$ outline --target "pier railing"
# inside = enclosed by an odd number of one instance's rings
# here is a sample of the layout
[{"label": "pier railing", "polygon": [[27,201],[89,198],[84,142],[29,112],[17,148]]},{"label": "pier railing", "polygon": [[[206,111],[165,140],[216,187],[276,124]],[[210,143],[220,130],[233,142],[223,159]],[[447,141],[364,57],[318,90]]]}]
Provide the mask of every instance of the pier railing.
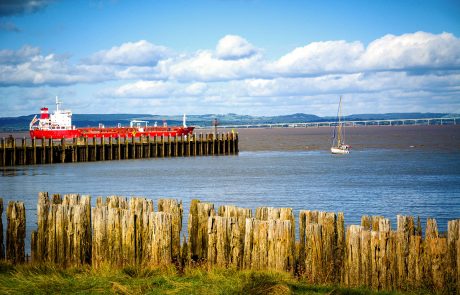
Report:
[{"label": "pier railing", "polygon": [[[97,197],[96,206],[91,208],[90,196],[70,195],[49,197],[47,193],[39,193],[37,209],[37,227],[31,234],[31,262],[35,264],[52,263],[62,267],[89,265],[96,268],[106,264],[114,267],[135,266],[148,268],[174,264],[179,267],[192,267],[197,264],[224,268],[289,272],[310,283],[338,285],[352,287],[364,287],[375,290],[427,290],[434,293],[460,294],[460,219],[448,221],[448,233],[442,234],[438,232],[436,220],[427,219],[424,237],[420,220],[409,216],[397,215],[397,228],[392,229],[389,219],[379,216],[363,216],[360,225],[345,226],[343,213],[301,210],[298,219],[298,239],[296,239],[295,219],[291,208],[260,207],[255,210],[233,206],[222,206],[215,210],[214,204],[192,200],[188,217],[188,239],[180,239],[183,214],[182,202],[172,199],[159,199],[156,211],[152,200],[140,197],[128,199],[124,197],[112,196],[105,198]],[[6,259],[14,264],[25,263],[25,208],[23,202],[10,201],[7,208]],[[3,239],[0,239],[0,259],[4,258]],[[0,198],[0,214],[4,207]],[[3,230],[0,217],[0,238]]]},{"label": "pier railing", "polygon": [[0,144],[0,166],[7,166],[64,163],[69,162],[82,162],[150,158],[220,155],[231,155],[238,154],[238,133],[229,132],[221,134],[195,134],[188,136],[164,136],[142,137],[90,138],[56,139],[2,138]]}]

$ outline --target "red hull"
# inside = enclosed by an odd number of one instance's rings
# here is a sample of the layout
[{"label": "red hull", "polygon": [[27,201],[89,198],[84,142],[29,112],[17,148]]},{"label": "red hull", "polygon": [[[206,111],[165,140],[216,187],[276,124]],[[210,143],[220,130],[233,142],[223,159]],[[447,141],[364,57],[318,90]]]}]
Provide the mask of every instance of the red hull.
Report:
[{"label": "red hull", "polygon": [[146,136],[179,136],[191,134],[195,127],[147,127],[142,129],[134,128],[122,127],[120,128],[81,128],[73,130],[30,130],[30,134],[31,138],[51,138],[56,139],[85,137],[90,138],[129,137],[127,138]]}]

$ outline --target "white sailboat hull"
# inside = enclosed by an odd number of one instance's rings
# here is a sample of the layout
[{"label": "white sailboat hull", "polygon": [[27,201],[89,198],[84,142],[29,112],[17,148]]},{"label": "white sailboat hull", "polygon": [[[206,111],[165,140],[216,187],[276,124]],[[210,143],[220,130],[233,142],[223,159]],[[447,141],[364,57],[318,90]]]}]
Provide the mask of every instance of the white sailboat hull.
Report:
[{"label": "white sailboat hull", "polygon": [[350,150],[346,148],[344,149],[345,148],[336,147],[331,147],[331,153],[334,154],[349,154]]}]

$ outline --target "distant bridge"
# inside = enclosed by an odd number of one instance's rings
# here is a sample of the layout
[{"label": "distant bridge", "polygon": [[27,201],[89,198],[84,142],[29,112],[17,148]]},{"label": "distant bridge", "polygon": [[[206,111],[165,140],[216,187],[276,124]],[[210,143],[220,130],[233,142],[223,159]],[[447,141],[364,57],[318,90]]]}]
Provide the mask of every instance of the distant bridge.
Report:
[{"label": "distant bridge", "polygon": [[[345,126],[389,126],[412,125],[457,125],[460,121],[460,117],[445,117],[441,118],[430,118],[408,119],[396,119],[374,120],[365,120],[347,121],[343,121]],[[220,125],[219,128],[296,128],[319,127],[325,127],[336,126],[338,122],[332,121],[327,122],[313,122],[291,123],[275,123],[253,124],[236,124]],[[210,128],[208,127],[201,127],[204,128]]]}]

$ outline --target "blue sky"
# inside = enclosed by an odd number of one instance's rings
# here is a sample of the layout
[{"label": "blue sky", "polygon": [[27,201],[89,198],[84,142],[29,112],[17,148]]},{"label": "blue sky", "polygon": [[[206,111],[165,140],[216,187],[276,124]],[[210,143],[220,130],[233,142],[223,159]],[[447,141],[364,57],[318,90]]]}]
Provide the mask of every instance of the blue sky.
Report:
[{"label": "blue sky", "polygon": [[460,113],[460,1],[255,1],[222,0],[208,1],[85,1],[5,0],[0,5],[0,116],[15,116],[36,113],[42,105],[52,106],[55,96],[59,96],[74,113],[130,113],[175,114],[233,113],[259,115],[275,115],[301,112],[322,115],[335,115],[339,94],[344,96],[344,113],[433,112]]}]

